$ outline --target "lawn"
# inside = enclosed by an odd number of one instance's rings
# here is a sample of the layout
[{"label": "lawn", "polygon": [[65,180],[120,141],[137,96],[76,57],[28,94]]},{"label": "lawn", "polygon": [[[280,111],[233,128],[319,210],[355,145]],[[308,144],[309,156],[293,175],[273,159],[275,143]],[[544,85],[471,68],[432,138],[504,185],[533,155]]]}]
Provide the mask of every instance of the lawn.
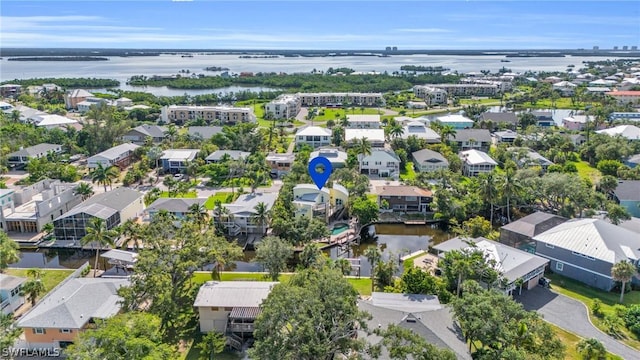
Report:
[{"label": "lawn", "polygon": [[400,179],[405,181],[410,180],[415,180],[416,174],[415,169],[414,171],[414,166],[413,162],[410,161],[405,164],[405,167],[402,172],[401,170]]},{"label": "lawn", "polygon": [[216,194],[209,197],[204,204],[205,207],[210,210],[214,209],[215,207],[216,202],[219,201],[222,203],[229,203],[233,202],[238,195],[238,193],[232,194],[234,193],[228,192],[224,192],[220,191],[222,192],[217,192]]},{"label": "lawn", "polygon": [[[75,270],[63,269],[40,269],[44,273],[42,278],[45,288],[45,294],[55,287],[58,284],[72,273]],[[28,277],[27,274],[28,269],[21,269],[11,268],[6,270],[6,274],[15,276],[24,277]]]},{"label": "lawn", "polygon": [[177,198],[197,198],[197,192],[195,191],[191,191],[185,194],[171,194],[174,196],[170,196],[168,191],[163,191],[160,196],[162,198],[170,198],[168,197]]},{"label": "lawn", "polygon": [[488,106],[486,105],[500,105],[500,99],[488,98],[480,98],[478,99],[460,99],[460,105],[470,105],[475,104]]},{"label": "lawn", "polygon": [[[345,109],[321,108],[319,108],[317,116],[314,119],[314,121],[324,121],[333,120],[337,122],[339,119],[345,116]],[[364,112],[359,108],[350,108],[348,112],[346,112],[347,115],[378,115],[379,113],[377,108],[364,108]]]},{"label": "lawn", "polygon": [[[604,331],[604,327],[601,322],[600,318],[591,315],[591,308],[593,303],[593,299],[598,298],[603,302],[601,308],[604,315],[608,314],[615,313],[614,305],[618,304],[619,297],[619,293],[613,292],[605,292],[599,289],[593,288],[576,281],[557,274],[550,274],[545,275],[552,280],[551,287],[554,291],[582,302],[588,307],[591,320],[595,326]],[[630,332],[625,328],[622,329],[627,338],[621,340],[626,344],[636,349],[640,349],[640,342],[635,335]],[[625,294],[623,304],[627,306],[640,303],[640,291],[632,291]]]},{"label": "lawn", "polygon": [[[582,338],[573,333],[567,331],[561,328],[554,325],[550,324],[555,333],[563,343],[566,347],[565,359],[580,359],[581,357],[577,351],[576,347],[578,343]],[[619,356],[608,353],[607,360],[623,360]]]},{"label": "lawn", "polygon": [[[202,339],[202,334],[198,331],[195,335],[194,333],[193,342],[189,345],[189,350],[185,352],[181,358],[183,360],[196,360],[200,359],[200,351],[196,348],[195,344],[197,344]],[[231,352],[226,350],[224,352],[215,355],[214,358],[216,360],[236,360],[240,359],[240,354],[235,352]]]},{"label": "lawn", "polygon": [[585,161],[581,161],[576,163],[575,163],[578,173],[581,177],[586,179],[590,179],[593,184],[595,184],[599,181],[602,176],[601,172],[598,169],[591,167],[589,163]]}]

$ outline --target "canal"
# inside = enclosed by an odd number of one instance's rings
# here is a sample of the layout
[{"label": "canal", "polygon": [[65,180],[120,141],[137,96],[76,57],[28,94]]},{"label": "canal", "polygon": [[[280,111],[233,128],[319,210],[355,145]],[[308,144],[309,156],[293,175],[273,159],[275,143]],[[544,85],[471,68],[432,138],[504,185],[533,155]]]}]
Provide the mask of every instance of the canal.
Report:
[{"label": "canal", "polygon": [[[383,259],[387,260],[392,257],[399,260],[403,256],[419,250],[425,250],[430,246],[437,244],[453,236],[439,228],[428,225],[382,224],[373,225],[375,232],[373,238],[365,236],[360,244],[353,244],[347,247],[336,247],[326,250],[326,254],[333,259],[341,258],[358,259],[360,263],[360,276],[369,276],[371,269],[366,257],[362,255],[367,247],[378,246],[381,250]],[[75,269],[81,266],[84,262],[90,261],[92,265],[95,258],[95,251],[88,250],[47,249],[21,250],[21,260],[9,267],[26,268],[62,268]],[[255,252],[248,251],[244,253],[243,259],[231,264],[226,271],[251,272],[263,271],[262,266],[254,262]],[[109,267],[105,260],[100,259],[100,268]],[[364,234],[369,233],[369,229],[363,229]],[[209,266],[202,270],[210,270],[213,266]]]}]

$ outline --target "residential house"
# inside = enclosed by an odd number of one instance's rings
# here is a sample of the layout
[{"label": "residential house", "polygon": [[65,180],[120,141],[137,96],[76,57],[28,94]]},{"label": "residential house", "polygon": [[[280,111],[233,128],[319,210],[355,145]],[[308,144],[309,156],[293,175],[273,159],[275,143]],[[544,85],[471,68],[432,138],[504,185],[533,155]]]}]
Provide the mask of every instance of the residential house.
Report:
[{"label": "residential house", "polygon": [[457,237],[434,246],[433,249],[438,252],[439,257],[444,257],[444,254],[453,250],[462,251],[481,251],[485,257],[485,261],[495,270],[499,273],[502,280],[498,286],[507,295],[511,295],[517,292],[520,293],[522,289],[529,290],[537,286],[539,279],[543,277],[545,268],[549,262],[549,260],[540,256],[505,245],[482,237],[474,238],[469,238]]},{"label": "residential house", "polygon": [[573,95],[577,86],[577,85],[571,82],[567,81],[559,81],[561,82],[557,82],[552,85],[552,89],[559,92],[564,97],[569,97]]},{"label": "residential house", "polygon": [[346,146],[352,146],[354,142],[361,139],[366,138],[373,148],[380,148],[384,147],[385,141],[385,136],[384,129],[345,129],[345,140]]},{"label": "residential house", "polygon": [[607,87],[586,87],[585,92],[585,93],[595,95],[600,97],[604,97],[607,93],[611,92],[611,88]]},{"label": "residential house", "polygon": [[640,217],[640,180],[619,180],[616,188],[613,192],[614,200],[628,211],[631,216],[636,217]]},{"label": "residential house", "polygon": [[446,116],[441,116],[437,117],[435,121],[439,123],[442,126],[450,126],[457,130],[471,128],[474,126],[474,121],[468,118],[461,115],[448,115]]},{"label": "residential house", "polygon": [[94,97],[89,97],[82,101],[77,103],[77,108],[80,113],[85,113],[91,110],[92,107],[102,106],[114,106],[114,102],[110,100],[104,98]]},{"label": "residential house", "polygon": [[6,114],[9,114],[15,109],[13,105],[9,103],[2,101],[0,101],[0,111],[1,111]]},{"label": "residential house", "polygon": [[262,310],[261,304],[268,296],[273,288],[279,282],[253,281],[208,281],[200,287],[193,305],[197,310],[199,317],[200,331],[206,333],[214,331],[224,334],[236,334],[242,338],[251,337],[254,330],[254,322]]},{"label": "residential house", "polygon": [[94,96],[93,94],[83,89],[75,89],[67,92],[64,97],[65,101],[65,105],[67,109],[78,109],[78,103],[85,101],[86,99]]},{"label": "residential house", "polygon": [[609,120],[614,121],[620,120],[627,121],[640,121],[640,112],[614,112],[609,115]]},{"label": "residential house", "polygon": [[291,153],[280,153],[282,154],[274,153],[269,153],[266,157],[266,161],[269,166],[271,170],[270,173],[272,177],[280,177],[288,173],[291,169],[291,167],[295,159],[295,154]]},{"label": "residential house", "polygon": [[177,221],[182,220],[186,218],[190,211],[190,210],[193,205],[201,206],[206,202],[207,198],[159,198],[153,202],[153,203],[146,207],[145,212],[149,215],[150,221],[161,211],[165,211],[174,216]]},{"label": "residential house", "polygon": [[4,216],[5,212],[9,213],[12,211],[14,206],[13,195],[15,191],[14,189],[0,189],[0,230],[5,232],[7,227]]},{"label": "residential house", "polygon": [[486,124],[491,124],[493,125],[488,127],[493,130],[499,128],[504,128],[515,129],[517,126],[519,121],[517,115],[512,112],[486,112],[481,114],[478,121],[481,123],[483,122]]},{"label": "residential house", "polygon": [[345,128],[358,129],[378,129],[382,127],[381,123],[381,119],[380,115],[361,115],[350,114],[346,115],[348,124]]},{"label": "residential house", "polygon": [[10,116],[12,116],[13,111],[18,111],[20,115],[19,116],[19,121],[25,123],[34,123],[33,118],[36,116],[47,115],[47,113],[39,110],[22,105],[18,105],[14,108],[9,110],[5,110],[4,113]]},{"label": "residential house", "polygon": [[2,313],[6,315],[14,313],[19,307],[23,305],[25,301],[24,296],[20,295],[22,284],[28,280],[22,277],[18,277],[0,273],[0,302]]},{"label": "residential house", "polygon": [[482,173],[487,173],[493,171],[497,164],[489,155],[483,152],[476,150],[467,150],[459,153],[459,157],[461,158],[462,162],[462,172],[464,176],[477,176]]},{"label": "residential house", "polygon": [[247,159],[251,153],[237,150],[216,150],[204,159],[208,163],[216,163],[221,162],[225,159],[233,160],[237,161],[238,160],[243,160],[243,161]]},{"label": "residential house", "polygon": [[622,125],[602,130],[596,131],[596,133],[603,134],[614,137],[619,136],[623,137],[629,140],[640,140],[640,128],[632,125]]},{"label": "residential house", "polygon": [[75,193],[76,185],[71,183],[63,183],[57,180],[46,179],[34,184],[20,188],[13,193],[13,201],[0,215],[3,223],[3,227],[6,232],[31,233],[39,233],[47,223],[53,222],[54,218],[58,217],[70,210],[81,202],[81,196]]},{"label": "residential house", "polygon": [[209,140],[214,136],[223,132],[223,128],[219,126],[192,126],[187,128],[187,133],[190,137],[197,138],[204,140]]},{"label": "residential house", "polygon": [[364,155],[366,156],[359,155],[360,161],[360,172],[367,175],[377,177],[398,179],[400,174],[400,159],[392,150],[388,149],[382,150],[373,150],[370,155]]},{"label": "residential house", "polygon": [[525,168],[533,166],[539,166],[545,172],[549,166],[554,164],[553,162],[544,157],[540,154],[528,148],[522,147],[511,147],[506,150],[513,155],[518,166],[522,168]]},{"label": "residential house", "polygon": [[41,158],[45,157],[51,153],[56,154],[60,154],[64,151],[62,145],[56,144],[41,143],[37,145],[21,149],[17,151],[7,154],[7,162],[10,167],[15,166],[21,167],[26,166],[28,162],[32,159]]},{"label": "residential house", "polygon": [[443,89],[425,85],[417,85],[413,87],[414,95],[419,98],[424,99],[425,103],[429,106],[439,104],[447,104],[447,91]]},{"label": "residential house", "polygon": [[38,114],[31,117],[30,120],[38,127],[42,127],[48,129],[52,129],[57,128],[61,129],[66,130],[67,127],[72,127],[79,131],[82,127],[76,120],[66,117],[54,114]]},{"label": "residential house", "polygon": [[133,219],[142,215],[144,207],[143,194],[139,192],[125,187],[121,187],[107,192],[95,195],[76,206],[61,216],[54,219],[54,235],[57,240],[78,241],[86,235],[86,228],[92,218],[99,218],[105,221],[106,229],[112,229],[129,219]]},{"label": "residential house", "polygon": [[332,188],[324,187],[320,190],[315,184],[298,184],[293,189],[293,204],[295,208],[295,217],[304,216],[310,218],[317,217],[328,222],[330,218],[337,214],[339,215],[348,205],[348,201],[349,193],[344,186],[334,183]]},{"label": "residential house", "polygon": [[550,127],[555,125],[552,112],[548,111],[532,111],[531,114],[536,118],[537,126],[542,127]]},{"label": "residential house", "polygon": [[384,98],[382,93],[351,93],[329,92],[323,93],[299,93],[295,94],[300,98],[301,105],[307,107],[316,106],[343,107],[344,105],[353,106],[383,106],[385,103]]},{"label": "residential house", "polygon": [[167,128],[162,126],[143,124],[134,128],[130,130],[122,136],[122,141],[126,142],[130,142],[139,145],[144,145],[148,138],[154,144],[160,143],[166,138],[166,134]]},{"label": "residential house", "polygon": [[312,152],[311,152],[309,157],[309,161],[319,156],[328,159],[332,166],[332,170],[345,167],[347,159],[347,153],[343,151],[339,150],[335,148],[321,148],[317,150]]},{"label": "residential house", "polygon": [[492,135],[494,144],[505,143],[509,143],[507,144],[513,143],[518,136],[519,136],[515,131],[508,129],[510,130],[500,131],[494,132]]},{"label": "residential house", "polygon": [[116,273],[120,269],[127,271],[131,271],[138,260],[138,253],[130,251],[116,249],[112,249],[100,254],[100,257],[106,259],[108,263],[112,265],[116,268]]},{"label": "residential house", "polygon": [[500,228],[500,242],[519,249],[534,253],[535,251],[535,243],[533,237],[554,227],[567,221],[569,219],[552,214],[541,212],[536,212],[505,225]]},{"label": "residential house", "polygon": [[[588,116],[584,115],[572,115],[562,119],[563,125],[566,129],[574,131],[581,131],[585,129],[590,120]],[[602,129],[605,125],[600,123],[598,129]]]},{"label": "residential house", "polygon": [[[590,218],[579,218],[570,220],[533,237],[536,243],[536,254],[550,260],[550,270],[557,273],[592,286],[609,292],[616,284],[611,275],[611,269],[613,265],[621,261],[631,261],[637,268],[640,257],[640,238],[637,233],[615,225],[603,220]],[[635,278],[631,281],[636,284],[640,284],[639,279]]]},{"label": "residential house", "polygon": [[581,145],[586,142],[586,138],[584,135],[580,134],[564,134],[563,136],[567,137],[575,147]]},{"label": "residential house", "polygon": [[634,168],[640,164],[640,154],[635,154],[626,159],[624,162],[625,165],[631,168]]},{"label": "residential house", "polygon": [[221,204],[226,210],[221,214],[214,213],[214,218],[222,224],[227,230],[228,234],[234,236],[242,234],[244,235],[255,234],[263,235],[266,231],[266,224],[261,224],[255,219],[256,209],[259,203],[264,203],[267,211],[270,211],[278,196],[278,193],[253,193],[251,194],[241,194],[232,204]]},{"label": "residential house", "polygon": [[122,170],[123,169],[133,162],[134,152],[141,146],[129,143],[124,143],[111,148],[92,156],[87,159],[87,165],[89,169],[97,168],[99,163],[105,168],[113,166],[116,166]]},{"label": "residential house", "polygon": [[384,186],[376,188],[378,206],[381,208],[385,208],[390,209],[395,212],[415,213],[413,212],[425,213],[430,210],[429,204],[431,203],[433,194],[431,191],[414,186],[398,185],[400,186]]},{"label": "residential house", "polygon": [[181,125],[188,121],[202,119],[209,124],[213,123],[222,124],[251,123],[256,123],[256,117],[252,108],[248,107],[212,106],[170,105],[172,106],[166,106],[161,109],[161,120],[165,123],[174,123]]},{"label": "residential house", "polygon": [[133,105],[133,101],[131,99],[124,97],[120,97],[114,101],[114,105],[119,108],[123,108],[128,107]]},{"label": "residential house", "polygon": [[[429,343],[440,349],[447,349],[453,351],[456,359],[465,360],[472,360],[471,355],[461,330],[456,324],[451,309],[440,304],[439,299],[434,295],[389,293],[373,292],[368,300],[358,300],[358,309],[373,315],[367,323],[369,329],[379,328],[384,329],[391,325],[395,325],[407,330]],[[363,330],[358,330],[358,337],[363,339],[371,345],[377,345],[383,338]],[[382,347],[381,358],[390,358],[387,348]]]},{"label": "residential house", "polygon": [[489,130],[483,129],[463,129],[455,131],[457,132],[453,137],[452,142],[456,143],[459,150],[461,151],[474,149],[482,151],[487,152],[492,142],[492,138]]},{"label": "residential house", "polygon": [[22,87],[21,85],[13,84],[3,84],[5,85],[0,85],[0,98],[12,98],[16,99],[21,93],[22,91]]},{"label": "residential house", "polygon": [[265,105],[265,115],[270,114],[271,118],[276,119],[292,119],[296,117],[300,110],[301,106],[301,101],[298,95],[282,94],[275,99],[271,101]]},{"label": "residential house", "polygon": [[612,97],[616,100],[619,105],[631,104],[635,104],[637,105],[640,101],[640,91],[612,91],[605,94]]},{"label": "residential house", "polygon": [[193,161],[199,153],[200,149],[170,149],[163,151],[162,155],[159,160],[161,161],[162,168],[164,173],[176,174],[179,173],[185,173],[189,163]]},{"label": "residential house", "polygon": [[411,153],[414,160],[414,170],[421,172],[430,172],[440,170],[445,170],[449,168],[449,163],[447,159],[441,154],[432,150],[428,149],[424,149]]},{"label": "residential house", "polygon": [[309,126],[305,128],[298,131],[295,136],[295,141],[297,148],[305,144],[315,148],[323,146],[328,146],[331,144],[332,136],[332,131],[329,129],[323,128],[316,126]]},{"label": "residential house", "polygon": [[34,349],[53,348],[65,348],[76,340],[79,333],[89,329],[95,328],[97,322],[111,317],[119,313],[122,306],[122,297],[118,295],[118,288],[129,286],[129,280],[120,278],[71,278],[55,288],[18,320],[17,326],[24,330],[24,337],[28,348]]},{"label": "residential house", "polygon": [[440,143],[441,139],[440,135],[420,121],[412,121],[403,126],[403,133],[401,137],[404,139],[408,139],[409,137],[414,136],[419,139],[423,139],[428,143]]}]

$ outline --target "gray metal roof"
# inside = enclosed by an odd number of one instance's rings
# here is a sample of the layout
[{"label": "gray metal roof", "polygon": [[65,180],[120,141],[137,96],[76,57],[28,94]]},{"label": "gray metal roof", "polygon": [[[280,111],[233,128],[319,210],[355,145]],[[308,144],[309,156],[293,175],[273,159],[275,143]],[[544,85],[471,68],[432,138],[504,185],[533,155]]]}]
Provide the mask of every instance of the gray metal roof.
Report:
[{"label": "gray metal roof", "polygon": [[159,198],[147,207],[146,210],[148,212],[152,212],[161,210],[165,210],[171,213],[184,213],[188,212],[190,207],[194,204],[202,205],[206,202],[207,198]]},{"label": "gray metal roof", "polygon": [[640,218],[635,217],[631,217],[631,219],[624,221],[623,222],[619,224],[619,226],[625,228],[625,229],[633,231],[640,234]]},{"label": "gray metal roof", "polygon": [[19,156],[24,156],[31,157],[39,154],[46,153],[50,151],[54,151],[59,148],[61,148],[61,145],[55,144],[42,143],[37,145],[36,145],[19,150],[11,153],[6,156],[10,157]]},{"label": "gray metal roof", "polygon": [[640,201],[640,180],[619,180],[616,188],[614,191],[615,196],[621,201]]},{"label": "gray metal roof", "polygon": [[15,288],[26,281],[27,279],[22,277],[18,277],[10,275],[0,273],[0,289],[7,290],[11,290]]},{"label": "gray metal roof", "polygon": [[515,124],[519,121],[516,114],[511,112],[485,112],[480,115],[480,120],[489,121],[489,120],[494,122],[501,123],[499,122]]},{"label": "gray metal roof", "polygon": [[371,304],[378,307],[405,312],[418,312],[436,310],[441,309],[442,307],[437,296],[433,295],[415,294],[387,293],[377,292],[373,292],[371,298]]},{"label": "gray metal roof", "polygon": [[636,154],[631,156],[627,159],[628,164],[629,163],[638,164],[640,164],[640,154]]},{"label": "gray metal roof", "polygon": [[100,257],[104,257],[102,258],[117,260],[130,263],[134,263],[137,261],[138,255],[137,253],[123,250],[113,249],[101,254],[100,253]]},{"label": "gray metal roof", "polygon": [[125,143],[113,147],[97,154],[89,158],[90,159],[94,157],[102,157],[110,160],[114,160],[126,153],[136,151],[134,150],[140,147],[140,146],[130,143]]},{"label": "gray metal roof", "polygon": [[222,132],[223,128],[219,126],[192,126],[187,129],[188,134],[191,136],[198,136],[206,140],[211,138],[215,135]]},{"label": "gray metal roof", "polygon": [[278,197],[278,193],[264,193],[246,194],[240,195],[233,203],[222,205],[229,210],[231,214],[255,214],[255,207],[261,202],[266,204],[267,210],[270,210]]},{"label": "gray metal roof", "polygon": [[108,318],[120,312],[122,298],[116,294],[120,287],[129,285],[129,281],[125,279],[85,278],[74,278],[64,283],[50,293],[20,319],[17,324],[20,328],[46,328],[69,329],[81,329],[92,318]]},{"label": "gray metal roof", "polygon": [[134,128],[129,132],[134,131],[135,131],[146,136],[149,136],[153,138],[163,138],[165,137],[165,133],[167,130],[167,128],[163,126],[151,125],[147,124],[143,124]]},{"label": "gray metal roof", "polygon": [[538,235],[533,238],[534,240],[561,248],[603,261],[613,264],[623,260],[627,260],[631,258],[640,259],[640,236],[635,232],[599,219],[572,219]]},{"label": "gray metal roof", "polygon": [[524,235],[531,238],[538,234],[550,229],[555,226],[567,221],[567,219],[556,215],[542,212],[536,212],[508,224],[501,228],[516,233]]},{"label": "gray metal roof", "polygon": [[412,153],[413,158],[419,163],[432,162],[438,162],[434,160],[448,164],[448,160],[441,154],[435,151],[428,149],[424,149]]},{"label": "gray metal roof", "polygon": [[84,202],[77,206],[78,207],[85,205],[98,204],[113,208],[118,211],[121,211],[135,201],[143,197],[142,193],[132,189],[124,187],[120,187],[109,191],[108,192],[95,195],[88,199]]},{"label": "gray metal roof", "polygon": [[461,129],[456,131],[454,138],[455,141],[468,141],[472,139],[478,142],[491,142],[491,135],[488,129]]},{"label": "gray metal roof", "polygon": [[105,220],[117,213],[117,210],[110,207],[99,204],[85,204],[83,203],[73,208],[56,219],[65,218],[78,214],[83,213]]},{"label": "gray metal roof", "polygon": [[208,281],[200,287],[199,291],[194,303],[194,307],[259,307],[264,299],[268,296],[272,289],[279,282],[243,281],[226,281],[222,282],[214,281]]},{"label": "gray metal roof", "polygon": [[229,155],[230,159],[235,160],[242,159],[246,159],[251,153],[243,151],[237,150],[216,150],[204,159],[210,161],[220,161],[225,155]]}]

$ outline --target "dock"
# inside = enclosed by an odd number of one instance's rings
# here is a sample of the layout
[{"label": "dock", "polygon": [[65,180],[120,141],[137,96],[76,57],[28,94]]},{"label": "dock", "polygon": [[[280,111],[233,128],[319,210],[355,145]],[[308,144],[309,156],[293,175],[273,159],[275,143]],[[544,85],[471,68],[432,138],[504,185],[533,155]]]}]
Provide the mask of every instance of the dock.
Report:
[{"label": "dock", "polygon": [[425,220],[410,220],[402,222],[406,225],[426,225],[427,223],[427,221]]}]

